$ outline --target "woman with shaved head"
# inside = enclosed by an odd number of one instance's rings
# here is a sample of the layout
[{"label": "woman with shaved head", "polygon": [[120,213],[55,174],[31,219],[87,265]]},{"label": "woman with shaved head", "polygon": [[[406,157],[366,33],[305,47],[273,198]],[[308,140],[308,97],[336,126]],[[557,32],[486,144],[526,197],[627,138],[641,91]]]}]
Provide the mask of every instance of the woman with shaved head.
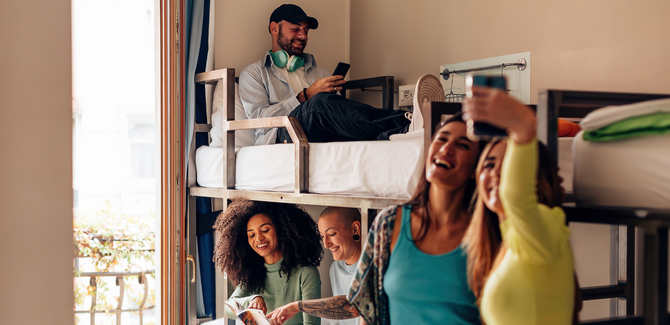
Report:
[{"label": "woman with shaved head", "polygon": [[[334,296],[346,295],[349,290],[356,271],[361,253],[361,216],[359,210],[354,208],[329,207],[322,212],[318,222],[319,231],[322,237],[324,247],[332,252],[334,261],[331,265],[329,272],[332,290]],[[358,318],[333,321],[332,324],[347,325],[355,325],[359,322]]]}]

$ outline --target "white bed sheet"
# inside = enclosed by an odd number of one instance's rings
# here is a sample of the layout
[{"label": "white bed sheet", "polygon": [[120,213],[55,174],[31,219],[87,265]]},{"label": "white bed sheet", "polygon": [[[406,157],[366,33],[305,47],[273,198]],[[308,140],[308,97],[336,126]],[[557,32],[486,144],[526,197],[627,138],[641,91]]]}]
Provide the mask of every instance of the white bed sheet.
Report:
[{"label": "white bed sheet", "polygon": [[[422,136],[408,139],[395,141],[367,141],[324,143],[310,143],[309,193],[400,198],[408,198],[411,194],[407,189],[407,185],[418,162],[423,144]],[[278,144],[277,145],[255,146],[241,148],[236,154],[236,189],[268,191],[294,192],[294,144]],[[197,180],[199,185],[205,187],[221,188],[223,183],[223,151],[221,147],[211,147],[203,146],[196,151]]]},{"label": "white bed sheet", "polygon": [[606,142],[584,142],[581,131],[575,138],[573,149],[574,161],[574,188],[577,204],[582,205],[591,205],[633,207],[669,209],[670,205],[670,135],[642,137],[618,141]]}]

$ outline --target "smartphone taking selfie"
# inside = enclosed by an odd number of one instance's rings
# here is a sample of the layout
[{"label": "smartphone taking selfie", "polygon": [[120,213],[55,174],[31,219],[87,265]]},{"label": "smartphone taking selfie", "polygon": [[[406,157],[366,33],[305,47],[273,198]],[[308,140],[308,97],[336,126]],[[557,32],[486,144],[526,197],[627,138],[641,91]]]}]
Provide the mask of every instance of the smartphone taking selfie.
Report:
[{"label": "smartphone taking selfie", "polygon": [[332,75],[334,76],[337,75],[346,76],[347,73],[350,67],[350,64],[339,62],[336,67]]},{"label": "smartphone taking selfie", "polygon": [[[508,136],[506,130],[501,129],[487,123],[479,122],[475,122],[468,120],[467,127],[468,137],[473,140],[476,141],[482,140],[489,141],[496,138],[504,138]],[[506,77],[500,76],[468,75],[466,78],[466,93],[468,97],[472,97],[472,86],[489,87],[506,90]]]}]

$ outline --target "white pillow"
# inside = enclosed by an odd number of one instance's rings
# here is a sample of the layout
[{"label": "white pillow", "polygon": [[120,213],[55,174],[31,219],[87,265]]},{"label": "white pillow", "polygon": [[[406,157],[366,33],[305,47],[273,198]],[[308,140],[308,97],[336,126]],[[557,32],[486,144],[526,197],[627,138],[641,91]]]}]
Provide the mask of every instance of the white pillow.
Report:
[{"label": "white pillow", "polygon": [[[223,147],[223,122],[224,118],[223,105],[224,103],[222,79],[217,84],[213,94],[212,117],[211,121],[212,125],[212,128],[210,132],[211,140],[210,147]],[[255,129],[250,129],[248,130],[235,131],[235,149],[248,146],[253,146],[255,142]],[[236,82],[235,87],[235,120],[246,120],[247,118],[243,106],[239,97],[239,92],[238,85]]]},{"label": "white pillow", "polygon": [[662,112],[670,112],[670,99],[658,99],[656,100],[646,101],[627,105],[603,107],[592,112],[586,115],[584,119],[579,123],[583,130],[596,130],[619,121],[633,117]]}]

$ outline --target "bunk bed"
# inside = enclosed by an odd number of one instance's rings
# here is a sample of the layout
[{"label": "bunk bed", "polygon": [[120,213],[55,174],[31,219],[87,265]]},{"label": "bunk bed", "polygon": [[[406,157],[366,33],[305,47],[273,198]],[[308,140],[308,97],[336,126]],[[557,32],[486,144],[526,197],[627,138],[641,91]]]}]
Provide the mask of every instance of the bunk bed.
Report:
[{"label": "bunk bed", "polygon": [[[212,114],[223,121],[210,121],[206,124],[196,124],[194,128],[196,134],[217,134],[212,125],[221,122],[222,131],[220,147],[202,146],[194,153],[198,176],[196,184],[188,187],[187,244],[188,256],[195,256],[196,204],[196,198],[222,198],[224,210],[230,198],[241,197],[256,201],[281,202],[306,205],[350,207],[359,209],[361,213],[363,243],[372,219],[381,208],[404,203],[411,196],[407,189],[407,182],[423,160],[424,138],[430,138],[431,128],[427,128],[426,135],[395,141],[363,141],[340,143],[309,143],[296,119],[289,116],[249,120],[236,120],[235,69],[223,69],[197,74],[195,78],[195,83],[217,85],[216,96],[221,96],[223,103],[223,114]],[[236,132],[271,127],[285,127],[294,143],[244,147],[236,146]],[[353,89],[370,90],[374,87],[381,87],[382,109],[393,109],[393,77],[387,76],[360,80],[349,81],[344,85],[342,95]],[[229,292],[225,277],[216,272],[216,305],[221,307]],[[195,318],[195,298],[188,301],[189,324],[197,324],[206,320]],[[424,117],[424,125],[436,126],[442,113],[434,113]],[[345,161],[353,154],[365,155],[365,159],[355,159],[363,163],[354,165]],[[452,104],[438,108],[452,113],[460,110],[460,104]],[[408,157],[405,161],[398,161],[397,155],[399,149]],[[193,280],[188,290],[195,293],[195,284]],[[383,159],[391,152],[395,159]],[[345,158],[338,161],[328,162],[334,157]],[[344,175],[348,175],[346,181],[336,181]],[[257,157],[273,157],[271,161]],[[222,315],[222,309],[215,314]]]},{"label": "bunk bed", "polygon": [[[568,222],[584,222],[628,226],[622,235],[623,250],[618,243],[611,248],[617,255],[618,261],[612,261],[611,272],[621,277],[617,284],[591,288],[583,288],[583,298],[587,300],[611,298],[626,298],[626,317],[607,320],[586,322],[593,324],[667,324],[667,311],[668,235],[667,230],[670,226],[670,210],[644,209],[633,207],[592,206],[571,190],[574,171],[572,149],[574,138],[558,138],[557,117],[579,119],[595,109],[610,105],[620,105],[667,97],[670,95],[632,94],[548,90],[540,93],[537,108],[538,138],[547,145],[560,166],[562,175],[568,185],[568,201],[564,207]],[[188,186],[189,207],[187,243],[189,255],[194,254],[195,209],[197,197],[221,198],[224,210],[230,197],[240,197],[260,201],[281,202],[310,205],[352,207],[360,209],[362,217],[363,237],[367,234],[368,227],[377,210],[406,201],[408,195],[362,195],[356,192],[318,193],[309,190],[319,187],[310,185],[312,153],[317,155],[327,154],[328,150],[319,149],[319,144],[309,144],[297,120],[290,117],[281,117],[253,120],[235,120],[235,73],[233,69],[223,69],[196,75],[196,83],[223,85],[222,97],[224,101],[222,147],[216,148],[220,153],[222,165],[220,179],[207,186]],[[282,151],[281,155],[292,158],[293,169],[283,171],[284,185],[275,188],[259,187],[238,188],[236,180],[241,176],[238,161],[241,150],[236,153],[235,132],[266,127],[286,127],[294,144],[268,146]],[[634,317],[635,283],[635,227],[644,228],[644,273],[643,317]],[[421,143],[424,147],[429,144],[433,129],[441,119],[443,114],[453,114],[461,109],[460,103],[433,103],[424,114],[424,123],[427,127],[422,140],[411,144]],[[347,83],[350,88],[382,86],[383,105],[388,108],[392,102],[392,76]],[[223,275],[217,274],[217,306],[221,306],[228,294],[227,281]],[[195,316],[195,299],[189,299],[190,324],[199,324]],[[196,124],[195,131],[208,134],[212,129],[211,124]],[[194,283],[188,291],[195,292]],[[574,186],[579,187],[579,178]]]},{"label": "bunk bed", "polygon": [[[585,300],[613,298],[624,298],[626,302],[625,312],[626,316],[585,322],[589,324],[668,324],[667,306],[668,268],[668,230],[670,226],[670,201],[666,201],[664,206],[656,204],[649,206],[639,205],[640,200],[628,200],[608,189],[606,177],[613,178],[612,174],[592,173],[586,174],[582,171],[587,164],[601,168],[607,163],[608,156],[601,155],[602,150],[622,149],[622,154],[629,154],[625,151],[630,141],[609,144],[591,145],[584,144],[579,134],[575,139],[572,152],[561,151],[562,146],[557,135],[557,121],[558,117],[578,119],[599,108],[615,105],[623,105],[664,98],[670,98],[670,95],[552,90],[546,90],[539,93],[537,109],[537,121],[538,139],[547,145],[561,166],[561,155],[575,155],[568,160],[574,160],[574,191],[569,196],[564,208],[568,222],[596,223],[613,225],[613,235],[621,234],[620,242],[612,241],[612,258],[610,271],[618,279],[618,283],[612,285],[581,289]],[[642,310],[637,310],[643,316],[635,316],[635,253],[643,255],[644,274],[637,279],[643,279]],[[641,228],[644,234],[643,243],[644,249],[636,248],[635,227]],[[660,177],[664,177],[670,169],[670,160],[666,160],[655,172]],[[627,183],[629,196],[635,196],[644,186]],[[648,146],[645,150],[668,150],[668,147]],[[593,188],[592,184],[601,181],[603,184],[601,188]],[[668,134],[663,136],[666,142],[670,138]],[[650,143],[660,143],[653,139]],[[591,172],[595,168],[585,168]]]}]

